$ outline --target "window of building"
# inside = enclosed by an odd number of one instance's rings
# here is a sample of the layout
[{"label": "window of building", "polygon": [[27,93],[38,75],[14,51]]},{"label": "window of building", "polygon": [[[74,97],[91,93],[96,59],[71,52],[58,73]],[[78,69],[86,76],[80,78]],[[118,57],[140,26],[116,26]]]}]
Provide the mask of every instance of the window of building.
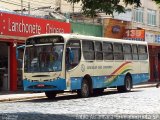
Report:
[{"label": "window of building", "polygon": [[91,41],[89,41],[85,40],[87,41],[82,41],[82,46],[84,58],[86,60],[95,60],[94,47],[94,43]]},{"label": "window of building", "polygon": [[131,45],[127,44],[123,44],[123,45],[124,59],[127,60],[132,60],[132,52]]},{"label": "window of building", "polygon": [[132,45],[132,54],[133,60],[138,60],[138,52],[137,45]]},{"label": "window of building", "polygon": [[104,58],[102,59],[107,60],[113,60],[113,48],[112,43],[104,42],[103,43],[103,56]]},{"label": "window of building", "polygon": [[100,42],[95,42],[95,50],[96,60],[103,60],[103,56],[102,47],[102,43]]},{"label": "window of building", "polygon": [[148,57],[147,51],[147,47],[144,45],[140,45],[138,46],[139,60],[146,60]]},{"label": "window of building", "polygon": [[154,10],[148,9],[147,14],[147,23],[148,25],[152,25],[155,26],[156,24],[156,11]]},{"label": "window of building", "polygon": [[142,8],[136,8],[135,7],[134,12],[133,18],[135,22],[138,22],[143,23],[144,21],[143,17],[144,19],[144,9]]},{"label": "window of building", "polygon": [[123,52],[123,48],[121,43],[114,43],[114,59],[117,60],[123,60],[124,58]]}]

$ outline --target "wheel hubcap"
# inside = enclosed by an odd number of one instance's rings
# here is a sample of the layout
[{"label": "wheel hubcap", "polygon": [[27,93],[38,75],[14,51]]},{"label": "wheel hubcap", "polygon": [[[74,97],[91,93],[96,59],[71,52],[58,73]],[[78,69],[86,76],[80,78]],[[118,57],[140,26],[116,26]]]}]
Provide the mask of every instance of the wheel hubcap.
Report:
[{"label": "wheel hubcap", "polygon": [[127,78],[126,83],[126,89],[129,90],[131,89],[131,85],[130,80],[131,79]]},{"label": "wheel hubcap", "polygon": [[88,90],[89,90],[87,85],[85,83],[83,86],[82,93],[85,95],[83,96],[88,96]]}]

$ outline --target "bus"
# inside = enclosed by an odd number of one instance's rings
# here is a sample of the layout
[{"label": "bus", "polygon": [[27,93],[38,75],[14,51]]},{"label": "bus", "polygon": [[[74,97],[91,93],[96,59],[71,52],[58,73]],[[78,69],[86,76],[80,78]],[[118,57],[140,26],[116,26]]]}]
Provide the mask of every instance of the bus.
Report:
[{"label": "bus", "polygon": [[149,71],[149,62],[148,47],[147,42],[141,41],[135,41],[118,39],[98,37],[81,35],[71,34],[43,34],[31,36],[27,39],[25,45],[25,49],[23,63],[23,79],[24,91],[45,92],[45,94],[49,99],[53,99],[59,93],[67,91],[72,91],[77,92],[78,95],[85,98],[93,95],[102,93],[104,89],[111,87],[116,87],[118,91],[123,92],[128,92],[132,90],[133,85],[149,80],[150,76]]}]

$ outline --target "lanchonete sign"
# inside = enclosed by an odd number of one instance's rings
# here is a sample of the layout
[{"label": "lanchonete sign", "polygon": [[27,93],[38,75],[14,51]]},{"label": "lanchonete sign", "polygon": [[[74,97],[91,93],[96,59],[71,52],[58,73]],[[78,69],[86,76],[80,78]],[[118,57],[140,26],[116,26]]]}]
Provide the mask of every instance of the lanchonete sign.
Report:
[{"label": "lanchonete sign", "polygon": [[37,34],[54,33],[70,33],[71,29],[71,27],[70,23],[55,21],[57,20],[48,20],[40,18],[36,18],[32,17],[18,15],[14,14],[4,13],[0,12],[0,35],[3,36],[3,35],[8,36],[26,37]]}]

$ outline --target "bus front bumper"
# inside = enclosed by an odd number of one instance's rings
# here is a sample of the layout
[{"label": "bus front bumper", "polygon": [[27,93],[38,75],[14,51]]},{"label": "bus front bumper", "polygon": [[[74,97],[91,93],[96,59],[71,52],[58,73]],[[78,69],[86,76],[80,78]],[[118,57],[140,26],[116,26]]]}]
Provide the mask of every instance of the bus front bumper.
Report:
[{"label": "bus front bumper", "polygon": [[32,81],[25,79],[23,81],[24,91],[29,91],[38,92],[53,91],[61,91],[66,89],[66,80],[61,78],[59,78],[59,79],[51,81],[42,81],[44,82],[38,81]]}]

